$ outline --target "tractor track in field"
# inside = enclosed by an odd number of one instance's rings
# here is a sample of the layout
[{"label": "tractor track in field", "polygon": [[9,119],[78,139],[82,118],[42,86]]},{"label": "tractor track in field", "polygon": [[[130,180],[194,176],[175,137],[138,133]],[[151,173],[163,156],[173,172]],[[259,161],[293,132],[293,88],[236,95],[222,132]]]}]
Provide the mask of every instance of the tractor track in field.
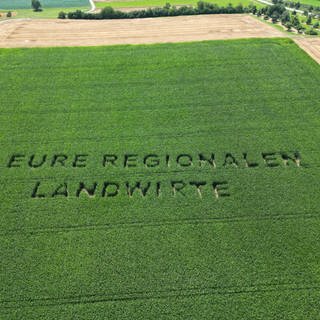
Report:
[{"label": "tractor track in field", "polygon": [[72,304],[103,303],[104,302],[122,302],[138,300],[158,299],[177,298],[184,298],[211,295],[223,295],[248,294],[288,291],[301,291],[320,290],[320,283],[315,283],[309,284],[288,282],[284,283],[278,282],[280,283],[257,283],[250,286],[214,286],[175,288],[161,289],[150,291],[139,291],[112,293],[95,293],[83,295],[52,297],[27,298],[18,300],[6,300],[0,301],[3,310],[8,309],[17,308],[17,304],[21,307],[28,307],[57,306]]},{"label": "tractor track in field", "polygon": [[[249,215],[238,215],[223,217],[186,218],[184,219],[161,220],[152,222],[148,221],[133,221],[113,222],[97,224],[61,225],[50,227],[35,228],[30,227],[18,229],[14,229],[0,230],[0,236],[29,236],[42,234],[55,233],[53,234],[62,233],[88,231],[93,231],[115,229],[149,228],[156,228],[165,226],[188,225],[220,224],[229,223],[235,223],[251,221],[274,221],[297,220],[316,220],[320,218],[320,214],[296,213],[298,214],[272,214],[274,215],[264,214],[259,216]],[[41,212],[47,212],[47,210],[38,210]]]}]

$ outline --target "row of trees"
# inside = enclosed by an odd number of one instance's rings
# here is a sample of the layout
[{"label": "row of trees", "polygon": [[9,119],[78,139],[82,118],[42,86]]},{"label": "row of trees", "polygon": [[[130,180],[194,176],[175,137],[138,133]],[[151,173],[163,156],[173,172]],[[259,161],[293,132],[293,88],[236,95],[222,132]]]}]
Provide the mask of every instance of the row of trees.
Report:
[{"label": "row of trees", "polygon": [[[163,8],[151,8],[144,10],[139,10],[128,12],[126,12],[115,10],[111,7],[105,7],[98,13],[90,13],[79,10],[67,13],[61,12],[59,14],[59,18],[63,19],[67,18],[72,19],[123,19],[144,18],[155,17],[178,16],[186,15],[209,14],[222,14],[245,13],[251,13],[258,16],[262,16],[267,20],[271,19],[273,23],[281,22],[289,31],[294,28],[301,33],[305,31],[305,29],[295,12],[290,13],[286,8],[283,0],[272,0],[276,3],[272,6],[268,6],[259,9],[254,5],[252,4],[247,7],[243,7],[241,4],[235,7],[230,4],[225,7],[215,4],[202,1],[199,1],[195,7],[191,6],[180,6],[182,7],[171,6],[168,2]],[[310,30],[305,32],[309,34],[318,34],[314,29],[320,26],[315,24]],[[307,24],[312,25],[312,16],[307,13]]]},{"label": "row of trees", "polygon": [[[262,8],[253,13],[259,16],[264,16],[264,19],[269,20],[270,18],[274,24],[280,21],[282,25],[286,27],[289,32],[293,28],[297,30],[300,33],[304,32],[311,35],[317,35],[317,31],[313,29],[319,27],[319,23],[315,23],[310,30],[305,31],[305,29],[299,18],[299,16],[294,12],[291,13],[288,11],[283,3],[278,2],[275,5]],[[312,16],[308,14],[306,22],[307,25],[312,25]]]},{"label": "row of trees", "polygon": [[303,10],[310,12],[320,12],[320,6],[314,6],[310,5],[302,4],[299,2],[283,1],[284,5],[290,8],[298,9]]},{"label": "row of trees", "polygon": [[[320,6],[306,5],[308,4],[301,4],[300,2],[296,2],[284,0],[273,0],[271,1],[275,4],[282,4],[289,8],[296,9],[304,10],[310,12],[320,12]],[[320,5],[320,3],[318,4]]]},{"label": "row of trees", "polygon": [[88,13],[78,10],[67,14],[63,12],[60,12],[58,17],[61,19],[67,18],[72,19],[123,19],[144,18],[155,17],[178,16],[188,15],[207,14],[224,14],[247,13],[251,12],[256,11],[256,7],[252,5],[248,7],[243,7],[241,4],[235,7],[230,4],[225,7],[210,3],[199,1],[196,7],[188,6],[180,6],[182,7],[171,6],[168,2],[164,7],[160,8],[151,8],[144,10],[138,10],[129,12],[125,12],[117,10],[115,10],[111,7],[106,7],[102,9],[100,13]]}]

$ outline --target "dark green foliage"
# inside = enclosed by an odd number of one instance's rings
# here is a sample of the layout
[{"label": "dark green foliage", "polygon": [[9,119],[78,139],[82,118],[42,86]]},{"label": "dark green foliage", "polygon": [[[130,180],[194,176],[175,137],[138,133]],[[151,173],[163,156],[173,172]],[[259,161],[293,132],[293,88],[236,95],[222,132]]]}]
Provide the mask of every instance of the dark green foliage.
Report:
[{"label": "dark green foliage", "polygon": [[256,6],[257,5],[251,4],[249,4],[248,9],[248,11],[252,13],[252,14],[256,14],[258,10]]},{"label": "dark green foliage", "polygon": [[285,7],[282,3],[278,2],[276,4],[272,6],[268,6],[261,8],[257,11],[256,12],[257,16],[259,16],[264,15],[264,19],[267,20],[271,17],[273,23],[274,23],[278,22],[279,18],[282,22],[282,19],[288,19],[288,14],[290,18],[290,16]]},{"label": "dark green foliage", "polygon": [[226,7],[221,7],[215,4],[210,3],[201,1],[199,1],[196,7],[188,6],[183,6],[179,7],[171,6],[168,2],[164,7],[160,8],[149,8],[149,9],[126,12],[115,10],[111,7],[106,7],[102,9],[100,13],[88,13],[78,10],[74,12],[68,12],[68,19],[122,19],[145,18],[155,17],[178,16],[190,15],[203,14],[230,14],[250,12],[254,13],[258,10],[255,5],[251,5],[247,8],[243,7],[241,4],[235,7],[234,8],[231,4]]},{"label": "dark green foliage", "polygon": [[42,11],[41,6],[41,4],[39,0],[33,0],[31,1],[31,5],[33,9],[33,10],[37,12]]},{"label": "dark green foliage", "polygon": [[283,1],[284,5],[287,7],[303,10],[305,11],[305,15],[309,14],[307,13],[310,12],[320,12],[320,6],[316,7],[311,5],[303,4],[299,3],[301,2]]},{"label": "dark green foliage", "polygon": [[279,17],[279,15],[275,13],[273,13],[271,17],[272,21],[272,23],[276,23],[278,21]]},{"label": "dark green foliage", "polygon": [[292,25],[296,28],[300,27],[301,25],[299,18],[297,15],[293,15],[291,19],[291,21]]},{"label": "dark green foliage", "polygon": [[277,15],[275,16],[280,17],[286,10],[284,5],[282,4],[276,4],[272,6],[267,6],[266,9],[266,13],[267,15],[272,17],[273,15]]},{"label": "dark green foliage", "polygon": [[66,14],[65,12],[61,11],[60,13],[59,11],[58,18],[61,19],[65,19],[67,15]]},{"label": "dark green foliage", "polygon": [[280,19],[282,24],[284,25],[288,23],[289,21],[290,23],[290,15],[288,11],[286,11],[288,10],[284,11],[281,15]]},{"label": "dark green foliage", "polygon": [[10,11],[8,11],[6,15],[6,17],[10,18],[11,16],[12,18],[12,12]]},{"label": "dark green foliage", "polygon": [[311,25],[312,23],[312,19],[311,15],[308,15],[306,22],[307,25]]},{"label": "dark green foliage", "polygon": [[291,22],[287,22],[284,24],[287,29],[287,31],[291,31],[291,30],[293,26]]},{"label": "dark green foliage", "polygon": [[318,35],[318,32],[316,30],[312,29],[305,31],[305,34],[310,35]]}]

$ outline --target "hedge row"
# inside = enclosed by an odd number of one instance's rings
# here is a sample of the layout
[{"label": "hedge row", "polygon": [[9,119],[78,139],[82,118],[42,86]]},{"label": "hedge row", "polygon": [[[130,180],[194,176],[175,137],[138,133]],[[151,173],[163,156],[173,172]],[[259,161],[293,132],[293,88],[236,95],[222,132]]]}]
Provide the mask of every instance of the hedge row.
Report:
[{"label": "hedge row", "polygon": [[161,8],[151,8],[144,10],[139,10],[128,12],[124,12],[117,10],[115,10],[111,7],[106,7],[102,9],[100,13],[89,13],[78,10],[67,14],[63,12],[59,12],[59,18],[62,19],[66,18],[73,19],[122,19],[145,18],[155,17],[178,16],[190,15],[207,14],[228,14],[245,13],[252,12],[256,11],[256,6],[250,4],[248,7],[244,7],[240,4],[234,8],[231,4],[226,7],[221,6],[221,7],[215,4],[199,1],[196,7],[188,6],[175,7],[168,4]]}]

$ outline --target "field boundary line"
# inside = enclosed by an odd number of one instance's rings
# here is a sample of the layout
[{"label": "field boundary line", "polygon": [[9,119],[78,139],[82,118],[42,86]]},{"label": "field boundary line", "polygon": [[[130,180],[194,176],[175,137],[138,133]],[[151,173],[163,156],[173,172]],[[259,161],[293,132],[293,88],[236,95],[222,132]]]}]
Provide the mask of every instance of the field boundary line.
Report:
[{"label": "field boundary line", "polygon": [[134,228],[140,228],[157,227],[173,225],[185,225],[221,223],[234,223],[251,220],[254,221],[275,220],[316,219],[320,218],[320,214],[298,213],[299,214],[267,215],[257,217],[253,215],[224,217],[225,218],[215,217],[209,218],[207,217],[202,219],[198,218],[192,219],[166,220],[155,222],[147,222],[137,221],[118,223],[94,224],[66,226],[62,226],[51,228],[33,228],[5,230],[0,230],[0,236],[21,235],[30,234],[28,235],[33,235],[45,233],[60,233],[69,232],[111,229],[117,229],[121,228],[125,229]]}]

